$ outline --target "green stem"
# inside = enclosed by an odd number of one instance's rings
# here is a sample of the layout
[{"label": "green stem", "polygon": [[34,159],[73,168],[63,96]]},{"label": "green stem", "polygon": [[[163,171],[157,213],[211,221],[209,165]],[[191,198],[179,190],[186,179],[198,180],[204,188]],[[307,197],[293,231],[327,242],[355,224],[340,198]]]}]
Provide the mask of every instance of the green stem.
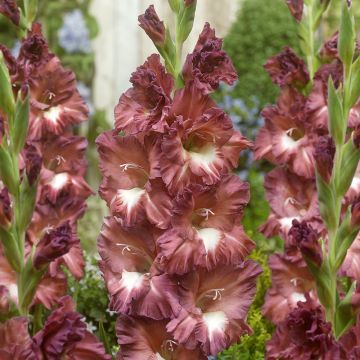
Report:
[{"label": "green stem", "polygon": [[178,37],[180,22],[179,15],[177,15],[176,18],[176,28],[175,41],[176,55],[174,68],[175,72],[175,78],[176,88],[182,88],[184,84],[181,72],[182,72],[182,60],[183,42],[179,40],[179,35]]}]

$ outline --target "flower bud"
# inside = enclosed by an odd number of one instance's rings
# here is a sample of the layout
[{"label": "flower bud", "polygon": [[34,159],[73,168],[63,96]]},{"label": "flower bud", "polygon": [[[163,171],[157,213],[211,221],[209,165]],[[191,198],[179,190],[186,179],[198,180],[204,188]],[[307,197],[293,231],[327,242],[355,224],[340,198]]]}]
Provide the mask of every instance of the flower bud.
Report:
[{"label": "flower bud", "polygon": [[18,26],[20,22],[20,12],[15,0],[1,0],[0,3],[0,13],[9,18],[14,24]]},{"label": "flower bud", "polygon": [[316,231],[309,225],[304,221],[300,222],[297,220],[293,220],[291,228],[289,234],[292,238],[292,240],[302,253],[303,257],[309,260],[315,264],[320,267],[322,263],[322,250],[318,240],[318,235]]},{"label": "flower bud", "polygon": [[31,145],[32,144],[27,144],[25,148],[25,157],[26,169],[26,173],[30,186],[33,186],[38,179],[39,177],[42,166],[42,158],[39,153],[35,146]]},{"label": "flower bud", "polygon": [[184,0],[184,3],[185,7],[192,6],[192,5],[197,3],[197,0]]},{"label": "flower bud", "polygon": [[40,241],[37,245],[35,253],[33,260],[33,264],[36,269],[40,269],[56,259],[68,253],[72,246],[76,243],[77,239],[73,233],[70,223],[67,222],[55,229],[45,234],[45,235]]},{"label": "flower bud", "polygon": [[140,26],[147,34],[156,46],[163,47],[165,44],[166,36],[166,32],[164,24],[159,18],[157,14],[153,5],[150,5],[148,9],[145,12],[145,14],[139,16],[138,21],[139,19]]},{"label": "flower bud", "polygon": [[286,0],[287,4],[292,15],[298,22],[301,22],[303,14],[304,4],[303,0]]},{"label": "flower bud", "polygon": [[319,139],[315,147],[314,157],[316,162],[317,169],[323,180],[329,184],[332,173],[334,158],[336,149],[332,138],[328,136],[323,136],[319,138]]},{"label": "flower bud", "polygon": [[4,228],[6,228],[10,225],[12,217],[11,201],[10,198],[9,194],[6,188],[3,188],[0,192],[0,226]]}]

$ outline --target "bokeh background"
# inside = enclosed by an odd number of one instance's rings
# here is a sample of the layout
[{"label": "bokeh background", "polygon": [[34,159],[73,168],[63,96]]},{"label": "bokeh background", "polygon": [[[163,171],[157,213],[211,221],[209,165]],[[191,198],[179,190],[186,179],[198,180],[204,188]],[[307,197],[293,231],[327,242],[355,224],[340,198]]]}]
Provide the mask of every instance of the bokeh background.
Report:
[{"label": "bokeh background", "polygon": [[[156,49],[137,24],[137,18],[150,4],[154,4],[160,17],[172,28],[174,20],[166,0],[39,0],[39,20],[43,25],[43,30],[52,50],[60,57],[65,65],[76,73],[80,92],[89,105],[91,117],[89,123],[78,128],[78,133],[87,137],[89,144],[88,156],[89,162],[88,180],[96,192],[100,179],[97,167],[97,157],[94,141],[98,134],[112,126],[114,108],[122,92],[128,88],[130,74]],[[185,53],[191,51],[206,20],[216,29],[217,35],[224,38],[224,47],[231,57],[239,74],[239,80],[233,87],[221,87],[214,97],[222,108],[230,114],[235,127],[241,130],[249,139],[254,139],[258,128],[262,125],[261,110],[266,104],[275,102],[277,90],[262,67],[267,59],[278,52],[286,45],[290,46],[301,55],[295,25],[284,0],[199,0],[194,29],[185,46]],[[281,242],[276,239],[264,239],[257,231],[258,226],[267,218],[268,210],[263,189],[263,177],[267,164],[253,162],[251,153],[246,153],[241,160],[238,172],[244,180],[250,181],[252,198],[244,219],[244,225],[247,232],[258,244],[258,248],[252,256],[263,266],[264,272],[259,280],[257,296],[249,314],[249,322],[254,330],[254,336],[243,338],[241,344],[234,346],[223,354],[219,354],[218,359],[264,359],[264,343],[269,339],[272,329],[271,325],[262,318],[260,310],[266,290],[270,283],[270,272],[266,265],[268,256],[272,252],[279,249]],[[93,196],[88,203],[88,213],[79,225],[79,233],[88,258],[85,278],[78,283],[70,278],[71,290],[77,303],[78,311],[83,313],[92,328],[114,352],[117,348],[114,332],[115,316],[108,309],[108,300],[101,276],[96,266],[97,260],[96,241],[106,209],[99,197]],[[333,5],[322,23],[318,38],[320,42],[332,35],[332,29],[337,29],[340,13],[340,1],[333,1]],[[6,19],[0,18],[0,42],[7,44],[16,55],[20,45],[15,41],[15,28]],[[355,11],[360,15],[360,6],[355,6]]]}]

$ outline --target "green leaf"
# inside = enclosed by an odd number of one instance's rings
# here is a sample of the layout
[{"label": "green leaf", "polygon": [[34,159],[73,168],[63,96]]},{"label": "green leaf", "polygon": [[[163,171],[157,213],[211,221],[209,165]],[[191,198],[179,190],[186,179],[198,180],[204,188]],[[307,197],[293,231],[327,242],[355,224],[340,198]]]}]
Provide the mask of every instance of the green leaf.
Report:
[{"label": "green leaf", "polygon": [[16,154],[19,154],[24,147],[28,131],[29,115],[29,92],[23,100],[22,98],[20,90],[16,104],[14,122],[14,133],[12,134],[13,144],[13,148]]},{"label": "green leaf", "polygon": [[27,180],[25,176],[21,183],[20,190],[21,211],[19,213],[19,229],[21,233],[25,231],[30,223],[32,219],[36,201],[37,189],[37,182],[31,187]]},{"label": "green leaf", "polygon": [[180,43],[184,43],[188,37],[191,32],[193,27],[196,9],[197,3],[195,0],[190,6],[185,6],[183,2],[181,5],[181,10],[179,13],[177,20],[177,42]]},{"label": "green leaf", "polygon": [[351,208],[349,207],[336,235],[334,248],[336,252],[335,257],[334,271],[337,271],[341,266],[346,256],[348,250],[351,246],[355,239],[360,229],[360,227],[355,227],[351,225]]},{"label": "green leaf", "polygon": [[8,151],[2,146],[0,146],[0,177],[5,185],[8,189],[11,194],[16,194],[18,190],[19,179],[19,175],[17,174],[13,165],[12,159]]},{"label": "green leaf", "polygon": [[355,47],[355,31],[354,18],[352,14],[351,8],[348,7],[346,1],[343,1],[343,6],[341,18],[340,31],[339,35],[338,46],[340,58],[344,64],[346,69],[350,69],[353,59]]},{"label": "green leaf", "polygon": [[99,324],[99,337],[101,341],[104,345],[105,349],[108,354],[111,354],[111,348],[106,332],[104,328],[103,321],[100,321]]},{"label": "green leaf", "polygon": [[356,104],[359,99],[360,95],[360,57],[358,57],[356,61],[353,63],[352,68],[352,75],[350,91],[350,95],[348,107],[350,109]]},{"label": "green leaf", "polygon": [[343,335],[350,327],[354,325],[356,321],[356,317],[352,310],[351,302],[353,294],[354,294],[356,286],[355,280],[344,298],[340,302],[336,309],[335,314],[335,323],[334,329],[335,335],[337,339]]},{"label": "green leaf", "polygon": [[316,181],[319,201],[320,211],[322,217],[329,231],[335,228],[338,221],[337,217],[336,206],[336,198],[333,190],[330,184],[327,184],[322,178],[320,174],[316,170]]},{"label": "green leaf", "polygon": [[171,8],[173,12],[177,13],[179,10],[180,5],[180,1],[183,1],[181,0],[168,0],[170,7]]},{"label": "green leaf", "polygon": [[328,103],[329,123],[329,127],[330,133],[336,145],[340,145],[343,144],[345,134],[347,125],[344,119],[343,112],[342,104],[340,99],[335,89],[333,81],[330,76],[328,83]]},{"label": "green leaf", "polygon": [[21,263],[22,261],[21,256],[18,245],[15,238],[10,230],[7,230],[0,227],[0,237],[1,243],[3,246],[4,251],[6,259],[7,259],[13,269],[17,272],[19,272],[21,268]]},{"label": "green leaf", "polygon": [[0,100],[0,107],[6,115],[7,114],[11,119],[14,110],[15,104],[9,72],[4,60],[4,56],[1,50],[0,52],[0,95],[1,93]]},{"label": "green leaf", "polygon": [[360,149],[356,148],[351,137],[344,146],[343,149],[343,155],[341,160],[340,173],[335,175],[336,178],[335,181],[338,195],[341,196],[345,195],[349,188],[353,180],[360,158]]}]

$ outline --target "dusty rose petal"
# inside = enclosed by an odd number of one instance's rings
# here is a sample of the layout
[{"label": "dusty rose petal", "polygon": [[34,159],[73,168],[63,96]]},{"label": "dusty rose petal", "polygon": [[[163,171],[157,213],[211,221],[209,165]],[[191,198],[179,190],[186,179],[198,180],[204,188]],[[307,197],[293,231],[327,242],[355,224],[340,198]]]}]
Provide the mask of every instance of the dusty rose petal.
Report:
[{"label": "dusty rose petal", "polygon": [[265,316],[274,323],[277,324],[284,320],[291,310],[294,309],[299,301],[305,301],[305,294],[310,293],[313,298],[316,299],[315,282],[301,257],[293,257],[277,254],[275,254],[271,256],[270,255],[269,264],[272,274],[272,287],[268,290],[262,310]]},{"label": "dusty rose petal", "polygon": [[144,318],[131,317],[122,315],[118,318],[116,326],[116,333],[118,338],[118,342],[120,346],[120,354],[124,360],[160,359],[160,358],[172,360],[178,359],[183,360],[197,359],[202,360],[207,358],[198,349],[194,350],[188,350],[177,344],[166,330],[167,321],[155,321]]},{"label": "dusty rose petal", "polygon": [[163,108],[170,103],[170,94],[173,87],[173,80],[171,76],[166,73],[165,69],[161,63],[159,55],[153,53],[142,66],[138,67],[136,72],[133,73],[130,81],[134,86],[121,96],[118,104],[115,109],[115,128],[119,131],[124,131],[126,135],[131,135],[152,129],[156,131],[163,132],[164,122]]},{"label": "dusty rose petal", "polygon": [[2,360],[36,360],[38,359],[33,349],[33,342],[29,334],[28,329],[28,319],[24,317],[15,317],[8,320],[4,323],[0,325],[0,355]]},{"label": "dusty rose petal", "polygon": [[193,81],[198,89],[205,94],[211,93],[216,90],[221,82],[224,82],[231,86],[237,79],[237,73],[229,57],[222,49],[222,40],[215,36],[215,30],[211,29],[209,24],[206,23],[197,43],[195,47],[194,52],[188,55],[183,70],[183,75],[186,83]]},{"label": "dusty rose petal", "polygon": [[178,316],[167,325],[167,329],[173,334],[175,339],[189,348],[195,348],[197,343],[207,355],[215,355],[232,343],[238,341],[241,335],[251,331],[245,322],[247,313],[256,290],[256,278],[262,270],[253,262],[247,261],[235,268],[231,267],[222,267],[210,272],[200,271],[190,273],[182,279],[180,289],[180,302],[184,309]]},{"label": "dusty rose petal", "polygon": [[32,139],[37,139],[44,135],[49,133],[57,135],[63,134],[66,128],[70,125],[74,125],[86,120],[88,115],[88,110],[76,87],[75,76],[73,72],[65,70],[61,65],[59,59],[54,57],[41,69],[41,75],[39,75],[32,80],[30,88],[31,98],[31,112],[29,128],[29,137]]}]

